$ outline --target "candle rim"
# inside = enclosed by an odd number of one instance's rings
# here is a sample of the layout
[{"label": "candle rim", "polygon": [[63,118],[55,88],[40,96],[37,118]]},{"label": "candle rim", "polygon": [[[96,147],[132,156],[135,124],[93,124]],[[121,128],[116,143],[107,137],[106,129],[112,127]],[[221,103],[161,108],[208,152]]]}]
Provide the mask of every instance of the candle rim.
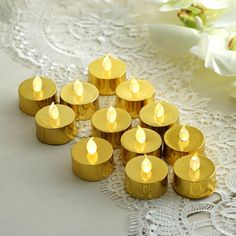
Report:
[{"label": "candle rim", "polygon": [[[182,149],[177,145],[175,146],[169,141],[170,137],[176,135],[176,137],[179,137],[179,132],[182,126],[183,125],[174,125],[174,126],[170,128],[165,132],[164,137],[164,141],[167,146],[176,151],[183,152],[196,152],[202,149],[205,145],[205,138],[202,132],[197,128],[189,125],[185,125],[185,126],[188,130],[190,135],[189,136],[189,141],[185,142],[192,145],[191,146],[187,146]],[[197,143],[192,141],[193,137],[192,133],[193,131],[194,129],[194,132],[198,134],[198,138],[199,137],[202,139]],[[179,140],[181,143],[185,143],[181,141],[177,138],[173,140],[176,142],[175,145]]]},{"label": "candle rim", "polygon": [[[165,101],[159,101],[163,107],[164,107],[165,111],[164,117],[166,117],[170,118],[161,124],[159,124],[153,119],[154,114],[146,117],[145,114],[152,112],[157,102],[158,101],[154,101],[144,106],[140,111],[140,118],[144,123],[153,127],[163,127],[168,126],[177,122],[179,122],[178,121],[180,114],[180,113],[177,107],[176,106]],[[171,111],[175,112],[169,116],[168,113]]]},{"label": "candle rim", "polygon": [[[104,58],[104,56],[94,60],[89,64],[88,69],[89,74],[90,74],[93,76],[98,79],[105,80],[114,80],[119,78],[126,74],[126,66],[125,62],[120,59],[110,56],[111,61],[112,63],[112,67],[109,75],[109,71],[105,71],[102,66],[102,62]],[[98,69],[96,68],[95,70],[95,67],[98,67]]]},{"label": "candle rim", "polygon": [[[48,99],[55,95],[57,91],[56,85],[54,81],[52,79],[45,77],[40,76],[40,77],[42,81],[42,90],[38,92],[33,91],[33,84],[32,86],[33,79],[36,77],[31,77],[21,82],[18,88],[18,92],[19,96],[30,101],[40,101]],[[34,98],[33,94],[35,93],[36,94],[41,92],[42,91],[43,93],[43,97],[39,99]],[[46,88],[48,89],[45,89]],[[30,91],[32,92],[29,92]]]},{"label": "candle rim", "polygon": [[[124,81],[117,86],[116,91],[116,95],[120,98],[124,100],[129,102],[129,101],[133,102],[142,101],[147,99],[152,98],[155,93],[155,90],[153,86],[150,82],[146,80],[136,79],[139,83],[140,87],[140,91],[135,94],[133,94],[130,90],[130,86],[129,88],[130,82],[132,80],[128,80]],[[145,89],[141,88],[144,86],[148,86],[148,90],[147,88]],[[141,96],[138,96],[139,95]]]},{"label": "candle rim", "polygon": [[[160,135],[156,132],[150,129],[146,128],[141,128],[145,131],[146,137],[145,148],[142,152],[138,152],[135,148],[135,143],[137,142],[135,138],[135,134],[137,129],[137,127],[134,127],[134,128],[127,130],[121,137],[121,144],[123,147],[124,148],[129,151],[132,152],[140,154],[150,153],[160,148],[162,144],[162,139]],[[150,140],[150,136],[155,137],[155,140]],[[128,139],[129,146],[127,146],[126,141],[124,140]],[[133,139],[128,138],[131,134],[133,137]],[[138,144],[141,145],[143,144]]]},{"label": "candle rim", "polygon": [[[115,129],[113,130],[105,129],[107,120],[106,119],[107,110],[110,108],[103,108],[95,112],[92,117],[91,120],[92,125],[97,129],[103,132],[108,133],[115,133],[123,131],[129,128],[132,122],[132,119],[129,113],[123,109],[113,106],[117,113],[116,121],[113,123],[117,123],[117,125],[119,121],[122,121],[123,127],[119,126]],[[102,123],[102,127],[99,126],[97,120],[98,119],[104,119],[104,122]]]},{"label": "candle rim", "polygon": [[[95,93],[94,96],[91,96],[91,93],[89,94],[90,96],[88,101],[88,96],[87,96],[85,101],[81,101],[75,102],[71,100],[76,99],[80,100],[82,96],[80,97],[75,94],[73,88],[74,82],[71,82],[66,84],[61,88],[60,93],[60,97],[61,97],[63,101],[72,105],[85,105],[94,102],[99,96],[99,92],[97,88],[92,84],[88,82],[84,81],[80,81],[83,85],[84,92],[85,94],[87,90],[93,89]],[[70,93],[69,97],[68,95],[67,97],[67,93]]]},{"label": "candle rim", "polygon": [[[57,107],[59,111],[59,118],[58,118],[60,121],[59,125],[55,127],[50,126],[50,118],[48,110],[50,106],[51,105],[42,108],[36,113],[35,118],[35,122],[41,127],[51,130],[62,128],[72,123],[75,119],[75,112],[69,107],[65,105],[61,104],[55,104]],[[64,114],[66,111],[66,115]],[[66,119],[63,118],[66,117]]]},{"label": "candle rim", "polygon": [[[94,140],[97,146],[97,152],[98,158],[96,164],[92,165],[93,166],[101,165],[102,164],[108,161],[113,155],[113,149],[111,144],[106,140],[102,138],[97,137],[93,137]],[[75,145],[74,144],[71,150],[71,154],[74,160],[84,165],[91,166],[91,164],[87,159],[87,152],[86,145],[88,141],[91,137],[86,137],[88,138],[84,138],[80,139]],[[79,154],[77,153],[80,152]],[[101,147],[102,145],[102,149]],[[105,149],[105,153],[104,151]]]},{"label": "candle rim", "polygon": [[180,171],[181,175],[177,174],[176,171],[177,165],[178,165],[182,162],[186,160],[184,159],[188,160],[187,165],[188,163],[189,170],[192,171],[189,166],[189,162],[193,155],[194,154],[188,155],[187,155],[180,158],[174,163],[173,170],[174,174],[176,175],[183,180],[187,182],[196,182],[194,183],[200,182],[198,183],[203,182],[213,177],[216,173],[216,167],[214,163],[211,159],[206,156],[201,154],[197,154],[198,158],[199,157],[201,164],[201,165],[199,169],[200,171],[201,167],[201,166],[205,164],[204,160],[208,161],[208,163],[210,163],[213,168],[212,174],[201,179],[197,180],[193,180],[184,178],[182,174],[184,173]]},{"label": "candle rim", "polygon": [[[166,177],[168,174],[168,167],[166,163],[160,158],[156,156],[150,155],[146,155],[151,162],[153,167],[151,173],[152,171],[152,176],[149,180],[145,181],[141,178],[141,164],[144,159],[145,159],[145,155],[139,155],[129,160],[125,167],[125,172],[128,177],[129,178],[133,181],[137,183],[150,184],[151,184],[163,181]],[[137,173],[138,177],[137,179],[134,179],[133,176],[126,172],[134,172],[134,167],[135,167],[139,168],[136,173]],[[160,176],[161,174],[161,178]]]}]

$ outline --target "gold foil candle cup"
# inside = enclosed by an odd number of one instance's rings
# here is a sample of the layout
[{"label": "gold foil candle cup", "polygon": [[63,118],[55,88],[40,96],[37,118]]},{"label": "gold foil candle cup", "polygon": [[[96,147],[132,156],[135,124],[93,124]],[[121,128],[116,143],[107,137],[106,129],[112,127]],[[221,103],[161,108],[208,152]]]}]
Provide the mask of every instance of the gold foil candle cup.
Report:
[{"label": "gold foil candle cup", "polygon": [[109,142],[101,138],[93,137],[95,138],[85,138],[78,141],[72,148],[71,155],[72,153],[72,169],[75,175],[80,178],[84,180],[91,181],[97,181],[103,179],[107,177],[112,174],[113,168],[113,148]]},{"label": "gold foil candle cup", "polygon": [[145,80],[138,80],[134,78],[136,77],[132,77],[131,80],[122,82],[117,88],[116,91],[116,106],[125,109],[134,118],[139,117],[139,113],[140,111],[145,105],[154,101],[155,93],[154,89],[151,83]]},{"label": "gold foil candle cup", "polygon": [[50,106],[45,107],[41,109],[37,112],[35,117],[36,129],[36,135],[39,140],[44,143],[57,145],[66,143],[73,139],[77,134],[77,130],[75,122],[75,114],[73,110],[69,107],[64,105],[59,104],[55,105],[53,102]]},{"label": "gold foil candle cup", "polygon": [[201,155],[195,155],[188,155],[181,158],[176,161],[173,168],[174,174],[173,185],[173,189],[179,194],[183,196],[188,198],[195,199],[201,198],[209,196],[214,193],[216,186],[215,166],[213,162],[205,156]]},{"label": "gold foil candle cup", "polygon": [[90,119],[96,110],[98,110],[99,105],[98,98],[99,93],[96,87],[93,85],[87,82],[81,82],[77,80],[73,83],[69,83],[64,86],[60,91],[61,103],[66,105],[72,108],[74,111],[76,115],[76,120],[86,120]]},{"label": "gold foil candle cup", "polygon": [[108,141],[112,144],[113,148],[117,148],[120,147],[120,140],[123,133],[128,130],[131,126],[131,122],[132,120],[130,114],[125,111],[119,108],[114,108],[112,105],[108,108],[102,109],[96,112],[93,116],[91,121],[93,129],[93,136],[103,138]]},{"label": "gold foil candle cup", "polygon": [[49,105],[53,102],[55,101],[56,90],[56,86],[54,82],[50,79],[43,77],[35,76],[37,77],[27,79],[21,83],[18,89],[19,99],[19,107],[21,111],[28,115],[35,116],[36,113],[42,108]]},{"label": "gold foil candle cup", "polygon": [[176,124],[178,124],[179,116],[179,112],[175,106],[163,101],[159,102],[156,102],[148,104],[141,109],[140,113],[140,117],[142,124],[142,126],[153,130],[160,134],[163,139],[164,137],[164,133],[171,127]]},{"label": "gold foil candle cup", "polygon": [[155,156],[160,156],[161,151],[161,147],[162,141],[160,135],[158,134],[154,131],[149,129],[139,127],[137,128],[133,128],[125,132],[121,137],[121,158],[124,165],[126,165],[128,161],[137,156],[143,154],[147,154]]},{"label": "gold foil candle cup", "polygon": [[178,159],[183,156],[190,154],[194,154],[195,153],[200,154],[204,153],[205,145],[205,140],[204,136],[201,131],[194,127],[185,125],[176,125],[167,130],[164,136],[164,158],[169,164],[173,165],[177,159]]},{"label": "gold foil candle cup", "polygon": [[90,63],[89,68],[88,66],[89,76],[89,81],[97,87],[99,91],[100,95],[114,95],[117,87],[122,81],[126,80],[126,66],[124,62],[118,59],[116,59],[108,55],[104,56],[106,57],[100,58]]},{"label": "gold foil candle cup", "polygon": [[154,199],[159,197],[165,193],[167,189],[168,181],[168,168],[165,162],[159,158],[155,156],[147,155],[141,155],[143,156],[138,156],[134,158],[128,162],[125,168],[125,182],[124,184],[126,192],[131,196],[135,198],[146,200]]}]

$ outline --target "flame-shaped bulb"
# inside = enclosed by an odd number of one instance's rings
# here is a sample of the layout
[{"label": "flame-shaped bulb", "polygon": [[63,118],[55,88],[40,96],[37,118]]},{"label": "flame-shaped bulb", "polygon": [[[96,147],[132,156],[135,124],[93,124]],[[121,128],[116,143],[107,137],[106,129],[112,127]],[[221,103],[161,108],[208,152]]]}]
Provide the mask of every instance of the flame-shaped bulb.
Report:
[{"label": "flame-shaped bulb", "polygon": [[81,81],[79,80],[75,80],[73,88],[76,95],[78,96],[82,96],[84,91],[83,85]]},{"label": "flame-shaped bulb", "polygon": [[142,162],[141,164],[141,168],[142,172],[146,173],[144,174],[150,173],[152,169],[152,165],[150,160],[149,159],[146,155],[145,153],[145,158]]},{"label": "flame-shaped bulb", "polygon": [[36,92],[37,92],[41,91],[42,87],[42,79],[38,76],[36,76],[33,80],[32,84],[33,88],[33,91]]},{"label": "flame-shaped bulb", "polygon": [[106,54],[108,55],[104,55],[106,56],[104,57],[102,62],[102,66],[105,71],[110,71],[112,67],[112,64],[111,59],[109,54]]},{"label": "flame-shaped bulb", "polygon": [[139,126],[138,127],[138,128],[135,134],[136,141],[141,144],[145,143],[146,139],[146,135],[144,130]]},{"label": "flame-shaped bulb", "polygon": [[93,141],[93,137],[91,137],[88,141],[86,147],[87,151],[90,155],[94,155],[97,151],[97,146],[94,140]]},{"label": "flame-shaped bulb", "polygon": [[117,117],[117,113],[113,106],[111,105],[107,111],[106,115],[107,119],[108,122],[113,123],[115,122]]},{"label": "flame-shaped bulb", "polygon": [[164,108],[162,104],[158,102],[155,107],[154,110],[154,115],[158,118],[159,118],[163,117],[164,113]]},{"label": "flame-shaped bulb", "polygon": [[186,142],[189,141],[189,132],[185,126],[186,125],[183,125],[180,130],[179,134],[179,138],[182,142]]},{"label": "flame-shaped bulb", "polygon": [[59,111],[57,107],[54,103],[53,101],[49,107],[49,117],[55,120],[59,118]]},{"label": "flame-shaped bulb", "polygon": [[195,154],[190,160],[189,166],[190,164],[190,169],[194,171],[198,170],[200,167],[200,161],[199,157]]},{"label": "flame-shaped bulb", "polygon": [[139,82],[137,80],[134,76],[131,77],[130,86],[130,90],[132,93],[136,93],[139,92],[140,88]]}]

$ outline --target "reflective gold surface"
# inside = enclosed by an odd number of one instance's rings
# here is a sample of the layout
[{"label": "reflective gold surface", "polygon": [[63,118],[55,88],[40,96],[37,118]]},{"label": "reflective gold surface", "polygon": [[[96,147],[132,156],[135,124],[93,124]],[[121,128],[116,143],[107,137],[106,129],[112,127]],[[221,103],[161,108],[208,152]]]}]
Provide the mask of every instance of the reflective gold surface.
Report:
[{"label": "reflective gold surface", "polygon": [[200,162],[200,168],[195,171],[191,170],[189,166],[190,161],[193,155],[188,155],[181,158],[176,161],[173,168],[174,172],[173,188],[176,192],[185,197],[196,199],[205,197],[210,195],[214,192],[216,187],[215,166],[211,160],[206,157],[202,155],[198,155]]},{"label": "reflective gold surface", "polygon": [[161,117],[156,117],[154,114],[154,110],[157,104],[157,102],[150,103],[143,107],[140,112],[140,117],[142,124],[142,126],[153,130],[160,134],[161,137],[164,138],[164,133],[171,127],[176,124],[178,124],[179,116],[179,112],[175,106],[166,102],[162,101],[159,103],[163,106],[164,110],[164,115]]},{"label": "reflective gold surface", "polygon": [[185,127],[186,127],[189,132],[189,141],[185,142],[180,141],[179,138],[179,132],[182,126],[180,125],[176,125],[167,130],[164,136],[164,153],[163,157],[169,164],[173,165],[177,159],[178,159],[183,156],[196,153],[200,154],[204,153],[205,145],[205,140],[204,136],[201,131],[194,127],[186,125]]},{"label": "reflective gold surface", "polygon": [[42,81],[42,90],[36,93],[33,89],[33,81],[34,77],[26,80],[21,83],[18,89],[19,99],[19,107],[25,114],[33,116],[42,108],[49,105],[54,101],[55,101],[56,87],[55,83],[50,79],[44,77],[40,77]]},{"label": "reflective gold surface", "polygon": [[132,122],[131,116],[127,112],[122,109],[118,108],[115,108],[117,116],[116,121],[113,123],[108,122],[106,117],[108,109],[109,108],[106,108],[98,111],[93,115],[91,121],[93,129],[93,136],[103,138],[111,143],[114,148],[118,148],[120,145],[120,140],[123,133],[128,130],[131,126],[131,120]]},{"label": "reflective gold surface", "polygon": [[140,90],[136,93],[132,93],[130,89],[130,79],[129,81],[125,81],[123,82],[117,87],[116,92],[116,106],[124,109],[134,118],[139,117],[139,113],[142,108],[143,107],[147,104],[154,102],[155,95],[155,91],[151,83],[145,80],[137,80],[140,86]]},{"label": "reflective gold surface", "polygon": [[138,156],[134,158],[128,162],[125,168],[125,189],[129,195],[135,198],[147,200],[150,199],[154,199],[159,197],[166,192],[167,188],[168,180],[168,168],[165,162],[156,156],[152,156],[148,155],[148,159],[151,161],[152,167],[152,171],[148,173],[142,173],[141,166],[142,162],[145,158],[145,156]]},{"label": "reflective gold surface", "polygon": [[120,60],[110,57],[112,63],[112,67],[110,71],[106,71],[102,66],[103,58],[100,58],[90,63],[88,69],[89,75],[89,81],[97,87],[99,91],[100,95],[111,95],[115,94],[116,89],[119,84],[123,81],[126,80],[126,66],[124,62]]},{"label": "reflective gold surface", "polygon": [[69,83],[64,86],[60,91],[61,103],[66,105],[72,108],[74,111],[76,115],[76,120],[86,120],[90,119],[96,110],[98,110],[99,104],[98,98],[99,94],[97,88],[93,85],[87,82],[82,82],[83,86],[83,95],[81,96],[76,95],[74,91],[74,83]]},{"label": "reflective gold surface", "polygon": [[55,120],[49,117],[49,106],[45,107],[41,109],[37,112],[35,117],[36,127],[36,135],[39,140],[44,143],[57,145],[66,143],[73,139],[77,134],[77,130],[76,125],[74,120],[75,118],[75,114],[73,110],[69,107],[64,105],[58,104],[56,105],[59,111],[59,118]]},{"label": "reflective gold surface", "polygon": [[78,141],[72,148],[71,155],[72,153],[72,169],[75,175],[80,178],[84,180],[91,181],[97,181],[107,177],[112,173],[113,169],[113,149],[111,145],[108,141],[105,140],[100,138],[94,137],[94,139],[93,139],[97,145],[97,153],[93,155],[88,154],[87,152],[86,145],[89,139],[90,138],[85,138]]},{"label": "reflective gold surface", "polygon": [[160,156],[161,152],[161,147],[162,141],[160,135],[155,132],[155,131],[148,129],[144,128],[143,130],[145,131],[146,136],[146,140],[144,144],[141,144],[137,142],[135,138],[135,134],[137,130],[137,128],[133,128],[125,132],[121,137],[121,158],[124,165],[126,165],[128,161],[137,156],[141,154],[147,154],[155,156]]}]

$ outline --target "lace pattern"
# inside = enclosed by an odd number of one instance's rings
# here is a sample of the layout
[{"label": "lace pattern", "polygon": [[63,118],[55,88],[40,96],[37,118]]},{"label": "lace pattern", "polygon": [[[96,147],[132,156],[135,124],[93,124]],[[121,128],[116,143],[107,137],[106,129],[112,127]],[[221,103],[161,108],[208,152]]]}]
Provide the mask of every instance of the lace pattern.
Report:
[{"label": "lace pattern", "polygon": [[[145,25],[136,25],[135,20],[127,7],[119,1],[86,0],[82,1],[70,0],[51,1],[41,0],[14,0],[11,5],[5,0],[0,3],[1,9],[0,14],[1,44],[18,61],[34,68],[36,74],[44,74],[54,79],[59,87],[76,78],[87,79],[87,68],[90,61],[109,52],[125,61],[127,65],[127,76],[134,74],[139,78],[146,79],[152,82],[156,90],[156,99],[165,100],[177,106],[181,113],[181,122],[195,126],[202,130],[206,138],[206,154],[215,162],[217,169],[217,191],[222,199],[215,203],[210,202],[206,199],[198,201],[190,201],[177,195],[172,189],[171,184],[172,169],[170,168],[169,188],[166,194],[157,200],[143,201],[131,198],[125,191],[123,186],[124,176],[124,168],[119,158],[120,152],[119,148],[114,151],[115,165],[114,173],[107,179],[101,182],[101,191],[110,197],[119,205],[131,211],[129,235],[194,235],[199,233],[202,228],[212,226],[207,235],[231,234],[236,231],[235,225],[236,211],[235,198],[231,197],[236,193],[236,144],[235,140],[236,126],[236,114],[227,115],[211,110],[208,104],[209,99],[201,97],[191,89],[189,82],[193,78],[192,71],[198,67],[198,60],[192,57],[177,61],[161,53],[150,40],[148,30]],[[79,138],[91,135],[91,121],[77,122],[80,131],[78,137],[71,144],[75,143]],[[114,102],[114,97],[104,97],[100,98],[100,107],[106,107]],[[198,212],[207,213],[207,217],[198,221],[190,222],[189,218]],[[132,124],[135,125],[140,121],[136,118]]]}]

